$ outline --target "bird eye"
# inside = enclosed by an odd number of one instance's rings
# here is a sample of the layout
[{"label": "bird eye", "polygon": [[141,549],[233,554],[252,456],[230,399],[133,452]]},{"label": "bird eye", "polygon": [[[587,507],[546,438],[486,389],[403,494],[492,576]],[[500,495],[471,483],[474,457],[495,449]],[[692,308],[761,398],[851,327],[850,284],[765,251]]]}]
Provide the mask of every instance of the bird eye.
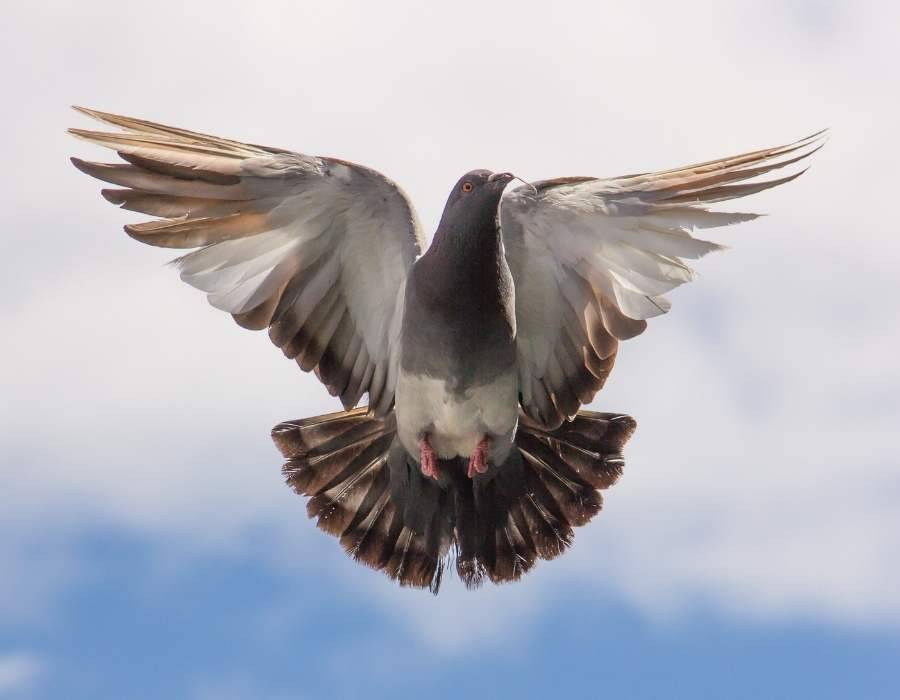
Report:
[{"label": "bird eye", "polygon": [[473,185],[471,182],[467,181],[463,183],[462,187],[462,191],[466,193],[471,192],[473,189]]}]

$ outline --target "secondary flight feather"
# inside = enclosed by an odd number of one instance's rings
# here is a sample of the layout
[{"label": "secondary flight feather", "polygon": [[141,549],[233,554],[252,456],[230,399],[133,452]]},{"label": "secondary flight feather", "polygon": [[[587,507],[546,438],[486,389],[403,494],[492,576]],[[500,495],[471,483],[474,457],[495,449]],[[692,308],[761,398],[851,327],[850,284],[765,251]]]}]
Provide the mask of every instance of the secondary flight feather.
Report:
[{"label": "secondary flight feather", "polygon": [[644,332],[648,319],[670,311],[666,293],[695,277],[688,263],[722,247],[694,232],[754,220],[753,213],[713,211],[708,207],[786,183],[802,174],[801,163],[824,144],[824,131],[785,145],[664,171],[607,178],[564,177],[507,190],[513,175],[474,169],[455,183],[429,249],[411,202],[395,183],[374,170],[345,161],[250,144],[94,110],[75,108],[117,131],[69,130],[73,135],[118,152],[119,163],[72,161],[82,171],[116,187],[101,192],[110,203],[155,218],[125,225],[126,234],[145,244],[192,251],[175,260],[183,280],[206,293],[210,303],[250,330],[261,330],[304,371],[314,371],[345,411],[279,424],[271,434],[287,460],[282,471],[296,492],[310,497],[306,508],[321,529],[338,537],[348,554],[404,584],[438,590],[445,567],[453,564],[466,585],[517,580],[539,560],[556,558],[572,542],[573,528],[587,523],[602,507],[600,491],[615,483],[625,465],[621,453],[636,424],[629,416],[583,410],[607,381],[621,342]]}]

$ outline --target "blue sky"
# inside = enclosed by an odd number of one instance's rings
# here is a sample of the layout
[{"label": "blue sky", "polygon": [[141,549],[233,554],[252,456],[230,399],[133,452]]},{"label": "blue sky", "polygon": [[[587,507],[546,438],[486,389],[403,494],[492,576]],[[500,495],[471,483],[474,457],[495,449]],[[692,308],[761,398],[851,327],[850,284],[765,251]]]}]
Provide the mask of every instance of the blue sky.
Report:
[{"label": "blue sky", "polygon": [[[455,698],[478,692],[497,697],[564,695],[628,697],[755,698],[763,697],[890,698],[896,689],[896,661],[900,646],[896,635],[871,630],[842,632],[814,623],[740,625],[698,609],[687,618],[659,626],[609,597],[596,598],[586,590],[571,598],[548,594],[539,614],[531,616],[528,635],[506,639],[494,649],[460,650],[450,658],[434,651],[338,581],[329,588],[313,577],[283,576],[258,559],[211,558],[191,563],[163,583],[148,584],[141,579],[154,576],[154,556],[145,542],[100,538],[85,546],[81,556],[103,571],[102,581],[75,586],[63,599],[57,618],[44,629],[12,637],[43,650],[55,664],[36,697],[222,698],[419,697]],[[273,613],[288,600],[299,605],[292,614]]]},{"label": "blue sky", "polygon": [[[715,2],[544,5],[459,3],[438,10],[418,4],[302,4],[156,3],[152,9],[86,0],[10,8],[0,44],[0,79],[16,103],[0,115],[6,138],[0,306],[7,332],[0,348],[0,472],[6,497],[0,512],[0,698],[255,698],[514,696],[889,698],[900,694],[900,447],[900,336],[897,282],[900,248],[894,209],[900,99],[895,93],[899,12],[891,3]],[[699,261],[700,279],[672,294],[673,311],[621,349],[614,375],[592,408],[632,413],[640,426],[628,449],[626,473],[569,553],[511,586],[468,592],[451,579],[438,597],[402,589],[352,562],[306,519],[303,502],[284,486],[268,431],[281,420],[323,413],[336,407],[316,381],[282,358],[264,336],[240,330],[164,265],[171,253],[140,246],[120,232],[132,217],[109,206],[65,158],[107,156],[64,135],[64,127],[88,125],[69,106],[83,104],[251,141],[354,160],[383,171],[406,188],[429,232],[458,174],[477,167],[514,171],[529,179],[578,174],[609,175],[669,167],[787,141],[830,125],[833,137],[804,177],[745,204],[770,216],[716,233],[732,250]]]}]

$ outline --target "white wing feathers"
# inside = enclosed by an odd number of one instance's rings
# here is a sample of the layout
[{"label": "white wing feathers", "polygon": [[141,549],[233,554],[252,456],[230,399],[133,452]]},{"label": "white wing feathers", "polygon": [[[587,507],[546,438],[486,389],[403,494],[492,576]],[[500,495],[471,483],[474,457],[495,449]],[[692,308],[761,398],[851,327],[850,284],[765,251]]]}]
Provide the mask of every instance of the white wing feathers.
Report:
[{"label": "white wing feathers", "polygon": [[72,134],[115,150],[126,163],[103,164],[72,160],[81,171],[126,189],[103,190],[104,197],[123,208],[161,218],[124,227],[129,236],[150,245],[197,250],[176,260],[183,280],[206,293],[212,306],[230,313],[243,327],[268,330],[273,342],[306,371],[314,369],[329,389],[348,407],[356,404],[367,390],[373,411],[386,412],[393,400],[402,294],[408,271],[423,246],[421,232],[411,204],[397,186],[379,173],[351,163],[237,142],[126,117],[78,108],[82,113],[125,130],[114,134],[71,128]]},{"label": "white wing feathers", "polygon": [[752,220],[757,214],[708,211],[706,205],[752,194],[784,183],[799,176],[803,171],[780,179],[746,182],[772,171],[801,161],[822,146],[822,131],[796,143],[666,171],[605,179],[565,178],[537,183],[535,189],[521,186],[502,199],[501,222],[507,255],[515,282],[518,356],[523,408],[532,419],[552,426],[571,416],[598,391],[611,368],[618,342],[643,332],[647,319],[667,312],[671,305],[662,295],[693,278],[693,273],[683,260],[697,259],[723,246],[694,237],[692,231]]}]

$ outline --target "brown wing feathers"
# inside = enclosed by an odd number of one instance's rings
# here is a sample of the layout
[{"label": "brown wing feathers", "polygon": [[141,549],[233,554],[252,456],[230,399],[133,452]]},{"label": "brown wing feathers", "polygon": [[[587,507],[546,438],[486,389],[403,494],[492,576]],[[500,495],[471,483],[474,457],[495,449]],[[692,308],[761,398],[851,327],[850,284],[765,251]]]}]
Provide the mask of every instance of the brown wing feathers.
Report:
[{"label": "brown wing feathers", "polygon": [[[756,150],[740,154],[665,170],[609,178],[608,182],[614,182],[631,191],[639,190],[645,185],[644,189],[655,189],[678,187],[685,189],[699,189],[710,184],[719,184],[725,181],[748,179],[803,160],[823,147],[827,132],[826,128],[789,144]],[[806,148],[810,149],[793,158],[781,160],[783,156],[800,151]],[[710,173],[719,173],[713,182],[704,183],[703,179]],[[765,162],[770,162],[765,168],[751,167]]]}]

